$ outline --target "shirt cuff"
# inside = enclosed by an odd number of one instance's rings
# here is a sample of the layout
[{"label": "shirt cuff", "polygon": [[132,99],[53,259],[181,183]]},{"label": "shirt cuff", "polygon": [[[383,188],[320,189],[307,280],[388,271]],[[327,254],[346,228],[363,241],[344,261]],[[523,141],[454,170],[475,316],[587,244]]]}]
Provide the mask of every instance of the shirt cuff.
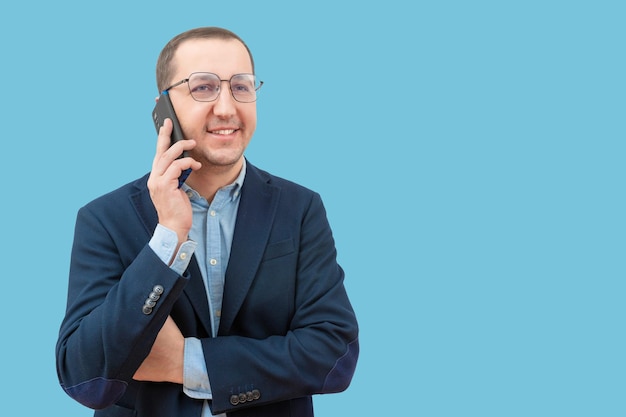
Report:
[{"label": "shirt cuff", "polygon": [[153,235],[149,243],[150,247],[160,259],[181,276],[187,268],[197,245],[198,244],[190,239],[182,243],[173,260],[174,252],[178,244],[178,238],[176,233],[167,227],[157,224]]},{"label": "shirt cuff", "polygon": [[199,338],[188,337],[190,338],[185,338],[184,355],[183,386],[183,392],[189,397],[197,399],[212,399],[212,394],[208,374],[201,343]]}]

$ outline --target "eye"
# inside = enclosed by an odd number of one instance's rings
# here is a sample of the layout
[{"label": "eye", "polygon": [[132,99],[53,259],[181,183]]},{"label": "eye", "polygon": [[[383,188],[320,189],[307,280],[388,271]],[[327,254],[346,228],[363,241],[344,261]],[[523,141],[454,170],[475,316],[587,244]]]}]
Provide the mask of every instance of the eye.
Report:
[{"label": "eye", "polygon": [[252,86],[248,83],[234,83],[231,87],[233,90],[233,92],[244,93],[250,92],[252,90]]},{"label": "eye", "polygon": [[193,93],[197,93],[210,94],[219,91],[220,86],[216,83],[206,82],[197,84],[193,85],[190,85],[191,91]]}]

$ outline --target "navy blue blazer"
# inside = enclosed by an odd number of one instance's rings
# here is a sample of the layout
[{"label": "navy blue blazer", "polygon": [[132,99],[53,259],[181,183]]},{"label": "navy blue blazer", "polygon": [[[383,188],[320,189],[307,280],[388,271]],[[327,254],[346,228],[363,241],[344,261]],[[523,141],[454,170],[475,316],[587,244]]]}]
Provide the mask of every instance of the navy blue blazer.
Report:
[{"label": "navy blue blazer", "polygon": [[[181,277],[158,259],[148,245],[158,220],[147,189],[147,175],[89,203],[78,211],[71,260],[66,314],[61,325],[56,351],[58,377],[64,391],[81,404],[97,410],[94,416],[199,417],[203,402],[184,395],[180,384],[133,381],[132,377],[147,355],[163,323],[170,314],[184,335],[201,339],[213,393],[210,403],[213,414],[226,412],[230,416],[313,417],[312,394],[342,392],[351,382],[359,352],[357,321],[344,287],[344,273],[336,260],[335,244],[322,201],[317,193],[258,169],[248,162],[225,281],[223,305],[218,337],[211,338],[209,309],[203,282],[195,257]],[[145,309],[149,295],[156,299],[152,308]]]}]

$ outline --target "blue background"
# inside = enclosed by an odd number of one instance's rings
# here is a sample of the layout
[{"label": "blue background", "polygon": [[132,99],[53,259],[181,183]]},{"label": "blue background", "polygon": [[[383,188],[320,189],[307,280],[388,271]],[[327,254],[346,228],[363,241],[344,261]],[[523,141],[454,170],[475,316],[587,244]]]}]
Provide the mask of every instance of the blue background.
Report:
[{"label": "blue background", "polygon": [[2,149],[3,205],[0,227],[3,237],[1,404],[27,407],[14,415],[90,416],[91,412],[66,396],[57,384],[53,349],[64,310],[69,259],[76,210],[88,201],[149,171],[156,136],[149,116],[157,93],[153,72],[158,52],[171,37],[194,26],[222,25],[244,37],[254,54],[258,74],[265,82],[258,104],[259,127],[246,155],[255,164],[322,193],[335,234],[340,260],[347,273],[346,284],[360,321],[362,353],[352,385],[345,393],[315,397],[317,416],[626,416],[624,312],[626,235],[624,186],[626,8],[618,1],[486,1],[270,2],[152,1],[138,7],[132,0],[100,2],[4,2],[1,8]]}]

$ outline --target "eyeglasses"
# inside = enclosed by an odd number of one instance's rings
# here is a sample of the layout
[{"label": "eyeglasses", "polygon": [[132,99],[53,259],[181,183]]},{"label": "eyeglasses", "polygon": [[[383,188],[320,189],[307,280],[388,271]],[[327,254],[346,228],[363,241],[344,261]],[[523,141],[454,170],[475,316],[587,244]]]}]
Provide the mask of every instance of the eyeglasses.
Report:
[{"label": "eyeglasses", "polygon": [[209,102],[217,99],[221,91],[221,83],[225,81],[228,82],[232,96],[237,102],[248,103],[256,101],[257,97],[257,92],[263,84],[263,81],[258,82],[254,74],[236,74],[227,80],[220,79],[217,74],[206,72],[196,72],[191,74],[188,78],[180,81],[163,90],[164,92],[184,83],[188,84],[190,93],[193,99],[200,102]]}]

